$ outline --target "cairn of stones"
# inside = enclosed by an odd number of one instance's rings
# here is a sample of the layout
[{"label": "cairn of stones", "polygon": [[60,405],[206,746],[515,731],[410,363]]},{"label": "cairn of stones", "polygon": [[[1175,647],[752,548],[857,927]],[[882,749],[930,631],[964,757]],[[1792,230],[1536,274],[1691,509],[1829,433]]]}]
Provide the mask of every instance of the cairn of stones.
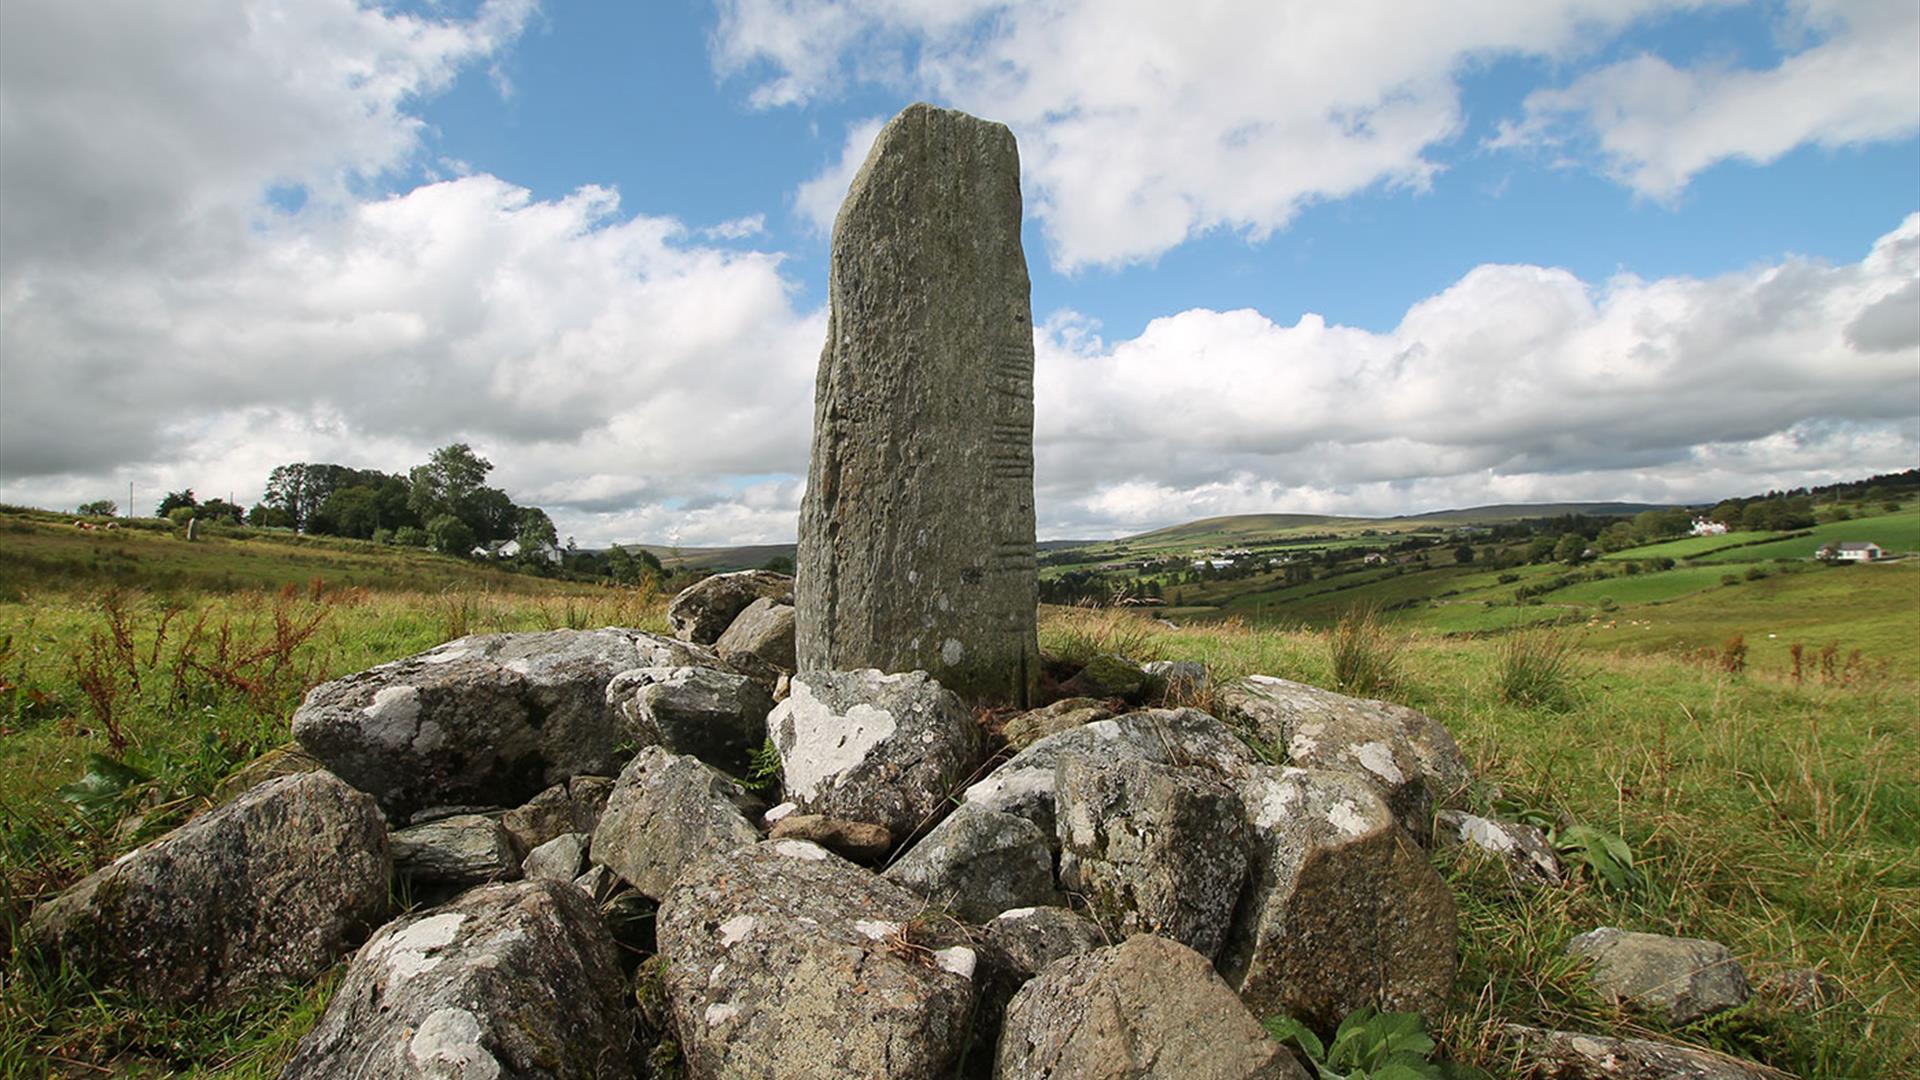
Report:
[{"label": "cairn of stones", "polygon": [[829,328],[818,371],[811,461],[797,548],[797,648],[801,670],[924,670],[963,697],[1026,705],[1038,676],[1033,449],[1033,349],[1029,278],[1020,240],[1021,200],[1016,142],[1006,126],[918,103],[895,117],[879,134],[837,217],[832,241]]}]

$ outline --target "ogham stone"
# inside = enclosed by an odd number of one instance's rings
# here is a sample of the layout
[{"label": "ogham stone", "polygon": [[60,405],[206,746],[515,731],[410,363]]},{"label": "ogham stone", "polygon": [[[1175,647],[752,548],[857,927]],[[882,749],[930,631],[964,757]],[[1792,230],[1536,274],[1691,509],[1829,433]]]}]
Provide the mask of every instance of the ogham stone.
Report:
[{"label": "ogham stone", "polygon": [[1033,352],[1029,279],[1020,239],[1021,201],[1016,143],[1006,126],[917,103],[884,126],[838,214],[831,250],[829,331],[818,371],[811,461],[797,551],[796,622],[799,670],[925,670],[963,697],[1027,703],[1038,674],[1033,477]]}]

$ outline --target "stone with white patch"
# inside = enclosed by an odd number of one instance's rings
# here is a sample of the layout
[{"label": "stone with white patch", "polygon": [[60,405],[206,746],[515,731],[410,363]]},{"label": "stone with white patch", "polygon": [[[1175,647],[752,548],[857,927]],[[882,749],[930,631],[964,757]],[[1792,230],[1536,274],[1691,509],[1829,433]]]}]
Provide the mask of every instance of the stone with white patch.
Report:
[{"label": "stone with white patch", "polygon": [[1534,826],[1485,818],[1455,810],[1443,810],[1435,816],[1435,846],[1468,845],[1498,857],[1506,863],[1514,881],[1524,885],[1560,886],[1565,880],[1564,870],[1557,854],[1542,831]]},{"label": "stone with white patch", "polygon": [[983,923],[1012,907],[1056,903],[1051,846],[1039,829],[1026,819],[965,803],[884,872],[885,876],[971,923]]},{"label": "stone with white patch", "polygon": [[691,862],[704,854],[756,844],[761,838],[753,823],[762,807],[745,789],[692,756],[671,754],[657,745],[644,748],[621,772],[590,844],[590,859],[609,868],[645,895],[658,900]]},{"label": "stone with white patch", "polygon": [[376,797],[391,821],[404,822],[418,809],[442,805],[516,806],[550,786],[581,774],[611,775],[617,768],[624,736],[615,713],[604,698],[607,685],[618,672],[653,664],[669,643],[637,630],[608,628],[474,636],[314,687],[293,716],[293,734],[302,747],[344,780]]},{"label": "stone with white patch", "polygon": [[736,775],[744,775],[750,766],[751,754],[765,743],[767,717],[775,703],[764,684],[746,676],[690,665],[649,667],[621,673],[608,685],[607,696],[635,747],[659,745],[675,753],[694,756],[710,765]]},{"label": "stone with white patch", "polygon": [[923,672],[888,674],[871,669],[849,672],[808,672],[791,679],[791,693],[768,717],[769,733],[780,753],[785,792],[803,811],[883,825],[896,840],[916,835],[935,824],[948,806],[947,798],[967,780],[983,755],[982,736],[972,717],[955,696]]},{"label": "stone with white patch", "polygon": [[1418,844],[1402,829],[1376,786],[1350,771],[1262,767],[1239,786],[1251,832],[1251,875],[1232,933],[1218,960],[1220,971],[1258,1015],[1286,1014],[1328,1031],[1350,1012],[1366,1004],[1436,1017],[1446,998],[1456,966],[1456,913],[1451,893]]},{"label": "stone with white patch", "polygon": [[[951,1076],[966,1040],[975,1000],[974,955],[957,926],[925,918],[922,899],[809,843],[773,841],[703,859],[681,877],[660,907],[657,924],[665,991],[690,1075],[739,1077],[868,1076],[924,1080]],[[798,856],[806,848],[820,857]]]},{"label": "stone with white patch", "polygon": [[1284,754],[1288,764],[1308,769],[1339,769],[1362,775],[1382,791],[1400,822],[1417,839],[1426,844],[1434,810],[1457,798],[1472,780],[1472,773],[1449,731],[1429,716],[1407,707],[1383,701],[1355,698],[1276,677],[1256,675],[1219,686],[1215,695],[1223,719]]},{"label": "stone with white patch", "polygon": [[444,909],[399,918],[374,935],[354,957],[323,1018],[299,1044],[281,1076],[287,1080],[349,1076],[413,1078],[537,1076],[617,1080],[634,1075],[628,1045],[631,1025],[615,946],[590,901],[572,885],[550,881],[530,881],[476,887]]}]

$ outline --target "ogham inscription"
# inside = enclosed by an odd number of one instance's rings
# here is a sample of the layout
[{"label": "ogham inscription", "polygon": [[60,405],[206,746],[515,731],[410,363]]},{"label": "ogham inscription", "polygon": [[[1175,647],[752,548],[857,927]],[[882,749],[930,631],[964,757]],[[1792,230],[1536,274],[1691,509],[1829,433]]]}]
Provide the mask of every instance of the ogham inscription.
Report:
[{"label": "ogham inscription", "polygon": [[1038,675],[1033,487],[1033,352],[1029,279],[1020,242],[1019,165],[1013,137],[1006,127],[947,110],[915,104],[886,124],[852,186],[836,222],[831,260],[829,329],[817,379],[813,444],[797,561],[796,638],[801,670],[927,670],[955,691],[977,699],[1025,703]]}]

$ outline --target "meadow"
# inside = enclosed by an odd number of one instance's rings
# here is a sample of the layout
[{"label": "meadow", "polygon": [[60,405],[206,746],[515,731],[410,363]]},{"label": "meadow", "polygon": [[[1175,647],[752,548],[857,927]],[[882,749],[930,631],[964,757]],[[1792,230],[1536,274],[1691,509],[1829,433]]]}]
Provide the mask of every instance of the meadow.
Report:
[{"label": "meadow", "polygon": [[[1900,565],[1809,569],[1721,586],[1717,567],[1670,595],[1650,574],[1568,587],[1568,608],[1514,604],[1488,609],[1468,596],[1512,592],[1493,571],[1451,567],[1457,602],[1411,613],[1540,613],[1574,622],[1544,632],[1573,649],[1571,663],[1538,695],[1514,697],[1503,672],[1506,636],[1449,634],[1413,619],[1386,623],[1374,642],[1387,677],[1367,692],[1425,710],[1453,730],[1481,778],[1467,798],[1476,808],[1604,829],[1632,847],[1637,882],[1617,888],[1586,872],[1566,889],[1521,890],[1494,864],[1459,850],[1434,855],[1460,900],[1462,968],[1437,1038],[1449,1056],[1509,1076],[1502,1022],[1648,1033],[1648,1023],[1597,1000],[1561,951],[1567,939],[1599,924],[1717,939],[1730,946],[1756,981],[1792,968],[1819,967],[1847,987],[1843,999],[1811,1015],[1788,1012],[1769,999],[1659,1036],[1726,1050],[1809,1077],[1887,1077],[1920,1070],[1920,677],[1912,606],[1862,603],[1859,575],[1914,574]],[[663,594],[510,576],[444,557],[348,542],[308,545],[260,537],[185,541],[169,533],[79,537],[69,525],[0,520],[0,946],[10,953],[0,996],[0,1074],[271,1076],[324,1007],[338,973],[226,1011],[155,1008],[65,971],[25,965],[10,950],[30,906],[214,801],[224,779],[288,738],[288,717],[308,686],[473,632],[610,625],[663,629]],[[1122,610],[1044,609],[1042,647],[1060,656],[1104,651],[1207,662],[1222,677],[1263,672],[1330,687],[1340,683],[1325,629],[1225,619],[1175,628]],[[1652,589],[1616,605],[1659,613],[1645,630],[1595,620],[1588,584]],[[1728,626],[1754,627],[1738,666],[1721,649]],[[1796,678],[1786,647],[1793,637],[1808,641]],[[1386,576],[1363,588],[1388,589],[1413,575]],[[1825,640],[1849,643],[1820,659]]]}]

